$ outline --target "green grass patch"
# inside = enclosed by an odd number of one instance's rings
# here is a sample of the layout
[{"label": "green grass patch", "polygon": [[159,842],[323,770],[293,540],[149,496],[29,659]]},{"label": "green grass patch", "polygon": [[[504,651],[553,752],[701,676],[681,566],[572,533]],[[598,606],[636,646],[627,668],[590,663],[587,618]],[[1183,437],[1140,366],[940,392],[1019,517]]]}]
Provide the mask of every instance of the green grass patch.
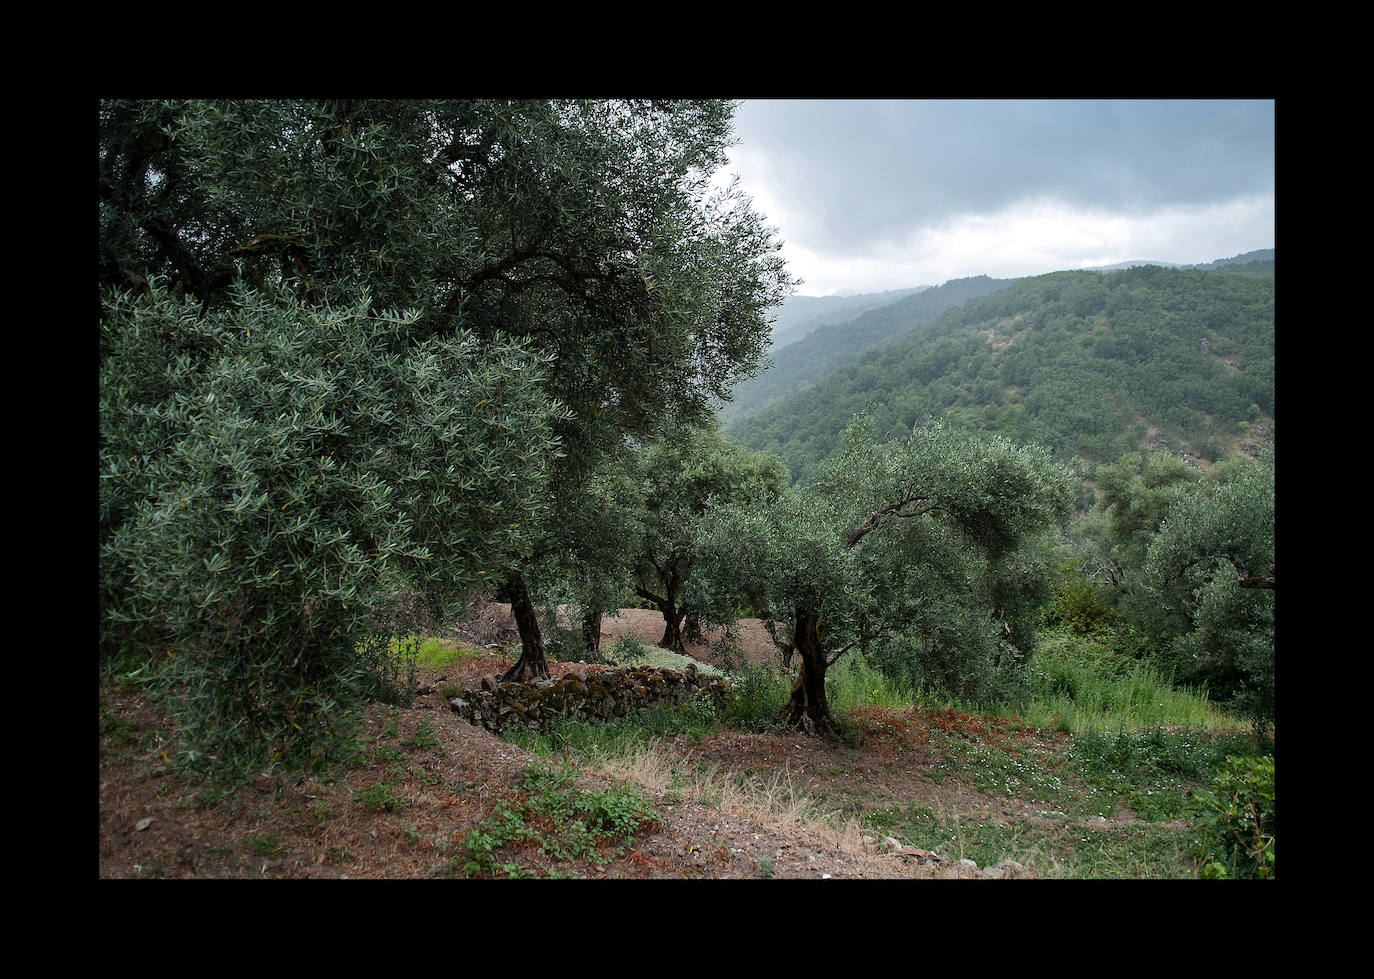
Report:
[{"label": "green grass patch", "polygon": [[477,649],[457,640],[412,635],[403,637],[392,637],[388,649],[392,657],[403,658],[413,657],[416,666],[427,669],[444,669],[477,657],[481,654]]},{"label": "green grass patch", "polygon": [[247,836],[245,841],[253,852],[257,856],[269,857],[281,855],[285,851],[284,840],[279,834],[270,834],[252,835]]},{"label": "green grass patch", "polygon": [[864,822],[883,832],[895,835],[952,861],[969,858],[982,869],[1011,859],[1038,876],[1083,879],[1170,879],[1195,877],[1198,871],[1193,836],[1185,826],[1141,821],[1121,825],[1099,817],[1075,817],[1058,810],[1044,810],[1035,818],[1008,819],[978,812],[960,812],[951,808],[934,809],[915,805],[891,807]]},{"label": "green grass patch", "polygon": [[917,700],[915,692],[908,682],[888,677],[856,652],[851,651],[826,671],[826,697],[833,713],[841,716],[856,707],[873,705],[894,709],[910,707]]},{"label": "green grass patch", "polygon": [[1166,731],[1158,728],[1146,731],[1106,733],[1090,731],[1075,737],[1074,756],[1084,782],[1134,810],[1142,820],[1161,821],[1186,818],[1194,811],[1193,793],[1200,785],[1216,778],[1225,768],[1228,757],[1254,757],[1262,748],[1249,734],[1186,729]]},{"label": "green grass patch", "polygon": [[1116,652],[1103,641],[1059,630],[1044,636],[1032,662],[1029,679],[1030,701],[1020,715],[1033,726],[1062,731],[1112,731],[1170,727],[1217,729],[1241,729],[1245,723],[1228,716],[1207,700],[1206,691],[1174,686],[1169,676],[1147,660],[1139,660]]}]

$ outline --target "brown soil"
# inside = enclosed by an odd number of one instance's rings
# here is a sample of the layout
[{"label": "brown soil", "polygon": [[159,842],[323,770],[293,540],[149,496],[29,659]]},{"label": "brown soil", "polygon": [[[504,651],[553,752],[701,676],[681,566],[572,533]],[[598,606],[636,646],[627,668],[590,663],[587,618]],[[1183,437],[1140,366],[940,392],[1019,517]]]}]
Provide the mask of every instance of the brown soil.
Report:
[{"label": "brown soil", "polygon": [[[455,875],[453,861],[472,830],[504,801],[520,798],[522,772],[536,757],[455,716],[435,687],[443,681],[460,683],[503,671],[513,662],[506,652],[489,651],[454,668],[421,675],[420,694],[409,709],[373,706],[365,723],[366,761],[330,779],[296,782],[268,775],[216,802],[174,777],[161,751],[165,719],[135,691],[109,686],[102,689],[99,876],[103,878],[417,878]],[[715,804],[705,805],[654,771],[583,771],[584,785],[603,788],[632,781],[651,799],[658,820],[619,854],[607,846],[599,862],[554,860],[529,843],[503,858],[516,861],[525,873],[599,878],[893,878],[971,876],[972,870],[894,840],[886,841],[827,824],[813,815],[830,800],[862,797],[869,808],[900,802],[990,818],[1027,818],[1012,802],[932,778],[931,732],[949,718],[874,708],[857,718],[859,747],[787,733],[755,734],[726,731],[693,744],[680,739],[663,746],[663,757],[723,773]],[[604,645],[627,633],[652,646],[662,635],[662,618],[654,611],[628,610],[603,622]],[[761,662],[779,659],[758,621],[741,623],[737,654]],[[688,651],[708,664],[723,661],[711,647],[693,647]],[[1029,734],[1003,732],[1033,752],[1038,745]],[[552,662],[555,676],[579,664]],[[730,790],[741,783],[755,788],[744,796]],[[505,628],[498,617],[486,627]]]}]

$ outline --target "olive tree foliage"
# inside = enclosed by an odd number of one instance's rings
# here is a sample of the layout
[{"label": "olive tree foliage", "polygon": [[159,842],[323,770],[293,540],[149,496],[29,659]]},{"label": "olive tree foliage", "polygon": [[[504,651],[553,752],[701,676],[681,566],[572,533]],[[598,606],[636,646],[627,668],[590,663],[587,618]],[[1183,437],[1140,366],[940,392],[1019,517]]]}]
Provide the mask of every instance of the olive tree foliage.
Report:
[{"label": "olive tree foliage", "polygon": [[694,617],[690,599],[697,521],[709,505],[763,502],[782,496],[790,480],[782,461],[766,454],[749,451],[723,437],[714,421],[700,426],[672,429],[637,452],[631,460],[644,497],[641,503],[643,528],[633,566],[634,591],[637,598],[654,603],[666,620],[660,647],[680,652],[684,650],[684,620]]},{"label": "olive tree foliage", "polygon": [[100,408],[101,600],[104,644],[154,653],[177,697],[184,764],[226,773],[272,759],[298,767],[323,760],[347,732],[352,707],[377,691],[386,640],[449,612],[488,576],[496,576],[526,546],[519,523],[547,509],[547,477],[559,449],[553,431],[563,412],[541,390],[549,359],[515,342],[481,345],[468,332],[413,343],[414,313],[373,313],[366,298],[349,308],[306,306],[280,287],[238,288],[232,301],[205,312],[194,298],[169,295],[155,279],[146,294],[111,297],[101,328]]},{"label": "olive tree foliage", "polygon": [[[240,288],[287,290],[304,310],[353,309],[368,294],[374,309],[409,309],[395,346],[469,337],[484,356],[516,339],[541,363],[538,388],[562,409],[549,416],[561,454],[551,457],[552,469],[507,478],[552,482],[556,504],[579,507],[590,474],[632,434],[648,432],[672,419],[702,417],[756,366],[770,336],[766,316],[790,287],[773,233],[734,186],[716,190],[711,179],[725,160],[734,106],[727,102],[446,100],[108,100],[99,105],[101,318],[112,290],[143,291],[158,277],[170,292],[194,297],[207,313],[239,304]],[[532,512],[520,520],[525,547],[505,563],[501,584],[521,625],[523,652],[511,675],[533,676],[548,670],[524,574],[578,542],[561,531],[574,521],[540,520]]]},{"label": "olive tree foliage", "polygon": [[209,304],[228,301],[231,283],[285,283],[310,302],[349,305],[366,287],[378,308],[416,308],[412,332],[421,337],[467,329],[484,339],[500,334],[524,336],[553,358],[549,384],[573,413],[565,429],[585,437],[567,441],[571,461],[591,430],[645,432],[671,414],[705,415],[739,380],[753,373],[769,339],[765,316],[790,287],[773,233],[734,186],[716,190],[711,181],[729,146],[733,105],[727,101],[255,101],[105,102],[101,105],[101,286],[127,286],[154,272]]},{"label": "olive tree foliage", "polygon": [[864,648],[881,668],[921,683],[972,697],[996,674],[1013,670],[1031,653],[1033,600],[1025,600],[1044,576],[1027,564],[1025,544],[1063,524],[1073,512],[1076,490],[1072,473],[1039,448],[1018,447],[1002,439],[986,439],[939,424],[918,428],[905,440],[879,444],[865,419],[849,429],[844,450],[821,467],[813,493],[791,493],[767,503],[732,503],[710,509],[700,524],[698,548],[701,580],[713,583],[702,602],[711,621],[727,621],[740,595],[748,595],[765,615],[784,655],[799,657],[798,674],[787,710],[786,721],[814,734],[833,729],[824,687],[825,671],[852,647]]},{"label": "olive tree foliage", "polygon": [[1098,499],[1092,511],[1077,531],[1083,556],[1082,569],[1089,579],[1106,585],[1117,598],[1131,594],[1143,565],[1145,554],[1180,489],[1195,485],[1202,477],[1201,471],[1170,453],[1128,453],[1112,464],[1100,467],[1097,472]]},{"label": "olive tree foliage", "polygon": [[1237,459],[1212,477],[1179,494],[1149,546],[1143,568],[1151,597],[1162,609],[1182,617],[1188,625],[1173,640],[1170,653],[1179,681],[1206,685],[1210,694],[1251,719],[1260,728],[1273,722],[1275,699],[1275,530],[1274,453],[1272,442],[1257,459]]}]

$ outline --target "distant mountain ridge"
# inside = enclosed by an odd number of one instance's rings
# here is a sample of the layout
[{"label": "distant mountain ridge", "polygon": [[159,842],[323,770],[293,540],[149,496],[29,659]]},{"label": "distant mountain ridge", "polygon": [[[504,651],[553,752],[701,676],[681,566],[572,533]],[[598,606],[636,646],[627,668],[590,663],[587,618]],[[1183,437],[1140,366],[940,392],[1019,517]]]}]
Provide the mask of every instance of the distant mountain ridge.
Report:
[{"label": "distant mountain ridge", "polygon": [[924,286],[845,296],[813,296],[799,295],[788,297],[781,306],[772,331],[772,342],[775,349],[803,339],[807,334],[825,325],[846,322],[872,309],[889,304],[932,287]]},{"label": "distant mountain ridge", "polygon": [[1158,261],[1137,260],[1117,263],[1110,265],[1085,268],[1079,271],[1116,271],[1148,265],[1177,269],[1214,270],[1225,267],[1267,262],[1273,264],[1275,255],[1275,249],[1262,249],[1244,253],[1228,258],[1220,259],[1204,264],[1181,264]]},{"label": "distant mountain ridge", "polygon": [[851,320],[819,326],[801,340],[773,349],[772,366],[760,375],[736,386],[733,401],[717,410],[723,425],[757,412],[786,397],[794,396],[839,368],[855,362],[868,353],[911,333],[950,309],[1012,284],[1012,279],[998,280],[983,276],[948,281],[940,286],[890,292],[881,296],[905,293],[904,297],[866,310]]}]

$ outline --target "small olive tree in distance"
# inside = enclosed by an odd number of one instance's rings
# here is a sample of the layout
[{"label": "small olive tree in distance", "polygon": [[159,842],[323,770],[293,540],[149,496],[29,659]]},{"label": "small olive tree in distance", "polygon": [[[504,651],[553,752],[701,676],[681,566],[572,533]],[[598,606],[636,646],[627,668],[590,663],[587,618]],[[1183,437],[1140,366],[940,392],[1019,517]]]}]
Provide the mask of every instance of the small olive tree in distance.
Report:
[{"label": "small olive tree in distance", "polygon": [[684,650],[683,620],[694,613],[689,596],[695,559],[695,523],[710,505],[736,501],[747,504],[775,499],[783,493],[788,483],[788,472],[780,460],[764,453],[752,452],[724,438],[713,421],[703,426],[671,430],[637,454],[632,461],[643,491],[642,534],[634,564],[634,592],[639,598],[652,602],[664,616],[665,628],[659,647],[680,652]]},{"label": "small olive tree in distance", "polygon": [[[739,595],[747,595],[761,607],[786,654],[797,656],[799,670],[786,711],[786,722],[811,734],[834,731],[825,689],[825,672],[850,648],[918,648],[934,681],[994,661],[1024,659],[1030,633],[1008,620],[1009,577],[1026,574],[1021,545],[1063,524],[1074,510],[1075,482],[1071,470],[1054,462],[1045,450],[967,434],[939,424],[917,429],[904,440],[880,444],[862,418],[847,432],[845,448],[819,471],[814,492],[790,493],[770,503],[728,503],[705,514],[699,529],[698,572],[703,583],[702,606],[710,621],[731,621]],[[913,668],[911,658],[877,656],[878,665],[890,671]]]}]

